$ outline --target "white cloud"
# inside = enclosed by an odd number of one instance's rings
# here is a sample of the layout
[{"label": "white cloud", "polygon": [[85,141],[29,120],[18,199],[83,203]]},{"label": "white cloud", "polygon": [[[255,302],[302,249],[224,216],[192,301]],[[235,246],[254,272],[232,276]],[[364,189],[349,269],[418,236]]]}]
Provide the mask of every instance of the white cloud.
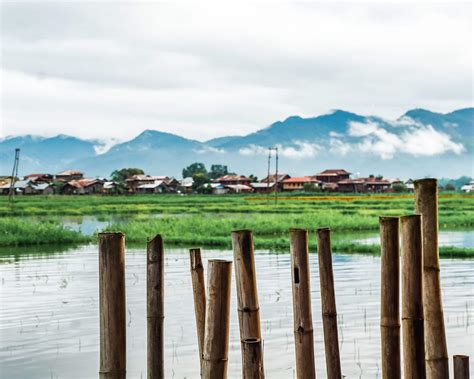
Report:
[{"label": "white cloud", "polygon": [[353,122],[349,124],[349,135],[356,137],[361,137],[364,139],[358,145],[359,149],[364,152],[372,153],[379,156],[383,159],[392,159],[396,153],[404,153],[416,156],[430,156],[442,154],[449,152],[456,154],[461,154],[465,149],[461,143],[456,143],[452,141],[450,136],[444,133],[437,131],[430,125],[419,125],[407,127],[399,135],[385,129],[375,122],[370,122],[366,124]]},{"label": "white cloud", "polygon": [[329,150],[332,154],[344,156],[346,155],[353,150],[353,146],[350,144],[339,139],[334,138],[330,138],[330,148]]},{"label": "white cloud", "polygon": [[[201,140],[230,134],[241,135],[254,131],[291,115],[311,116],[326,113],[328,109],[341,108],[364,114],[376,114],[391,118],[397,117],[410,108],[421,107],[443,112],[472,105],[472,5],[460,3],[433,4],[325,3],[199,3],[133,2],[112,4],[103,2],[44,3],[2,2],[2,96],[1,135],[28,133],[46,135],[62,133],[88,138],[106,138],[111,135],[121,140],[127,139],[146,129],[157,129]],[[298,25],[289,29],[284,25]]]},{"label": "white cloud", "polygon": [[[280,144],[277,145],[280,156],[292,159],[312,158],[316,156],[322,149],[319,145],[310,142],[304,141],[293,141],[295,146],[284,146]],[[255,155],[268,155],[268,148],[257,145],[252,144],[239,150],[239,154],[244,156]]]},{"label": "white cloud", "polygon": [[199,154],[215,153],[220,154],[225,154],[226,152],[226,150],[221,148],[217,148],[210,146],[206,146],[201,149],[196,151]]}]

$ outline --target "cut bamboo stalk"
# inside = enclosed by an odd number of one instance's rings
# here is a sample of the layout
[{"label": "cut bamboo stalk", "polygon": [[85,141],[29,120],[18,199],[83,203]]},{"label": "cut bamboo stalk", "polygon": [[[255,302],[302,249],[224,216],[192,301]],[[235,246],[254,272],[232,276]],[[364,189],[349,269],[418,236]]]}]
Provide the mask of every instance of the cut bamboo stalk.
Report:
[{"label": "cut bamboo stalk", "polygon": [[234,268],[235,272],[239,322],[241,340],[248,338],[261,338],[259,307],[256,279],[254,257],[253,237],[251,230],[232,231],[232,240],[234,260]]},{"label": "cut bamboo stalk", "polygon": [[401,217],[402,239],[403,269],[402,282],[402,321],[403,343],[404,373],[405,378],[417,379],[426,377],[424,343],[423,305],[422,298],[422,242],[421,219],[420,214]]},{"label": "cut bamboo stalk", "polygon": [[164,254],[163,241],[160,235],[156,235],[152,240],[147,243],[147,370],[149,379],[159,379],[164,378],[164,281]]},{"label": "cut bamboo stalk", "polygon": [[262,343],[261,339],[257,338],[247,338],[242,340],[243,368],[243,379],[264,379],[263,356],[263,352]]},{"label": "cut bamboo stalk", "polygon": [[206,305],[205,283],[204,276],[204,271],[201,256],[201,249],[195,248],[190,250],[190,265],[193,293],[195,314],[199,352],[199,359],[201,367],[201,373],[202,371],[202,360],[204,340]]},{"label": "cut bamboo stalk", "polygon": [[298,379],[308,379],[315,378],[315,370],[314,347],[312,318],[310,276],[309,269],[308,240],[308,234],[307,230],[301,229],[290,229],[290,246],[291,258],[292,280],[293,306],[295,347],[296,363],[296,371]]},{"label": "cut bamboo stalk", "polygon": [[469,356],[461,355],[454,355],[453,357],[454,375],[454,379],[469,379],[470,375],[469,370]]},{"label": "cut bamboo stalk", "polygon": [[449,369],[447,348],[440,281],[440,271],[438,245],[438,218],[437,179],[421,179],[414,182],[415,191],[416,213],[422,215],[423,249],[423,300],[425,331],[425,346],[427,377],[436,379],[449,377]]},{"label": "cut bamboo stalk", "polygon": [[100,330],[100,378],[125,378],[126,372],[126,308],[125,285],[125,258],[124,235],[121,233],[99,233],[99,296]]},{"label": "cut bamboo stalk", "polygon": [[208,260],[208,280],[205,328],[203,354],[202,377],[206,379],[223,379],[227,377],[228,344],[229,340],[230,302],[230,297],[232,270],[232,262],[223,260]]},{"label": "cut bamboo stalk", "polygon": [[339,345],[337,323],[337,315],[332,262],[332,258],[330,232],[330,228],[322,228],[317,229],[318,245],[318,251],[322,312],[324,334],[326,365],[327,379],[338,379],[342,378],[341,371]]},{"label": "cut bamboo stalk", "polygon": [[400,341],[400,261],[399,230],[399,219],[396,217],[380,217],[379,221],[380,225],[381,249],[381,317],[380,321],[381,333],[382,369],[382,377],[385,379],[396,379],[401,378]]}]

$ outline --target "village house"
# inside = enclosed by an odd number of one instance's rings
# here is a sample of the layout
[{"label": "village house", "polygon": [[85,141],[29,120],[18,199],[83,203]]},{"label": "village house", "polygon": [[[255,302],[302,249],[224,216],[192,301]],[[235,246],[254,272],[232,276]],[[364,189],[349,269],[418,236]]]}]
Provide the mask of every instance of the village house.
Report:
[{"label": "village house", "polygon": [[193,191],[193,187],[194,181],[192,177],[186,177],[179,182],[179,190],[184,193],[191,194]]},{"label": "village house", "polygon": [[244,184],[230,184],[224,186],[227,190],[228,188],[229,193],[249,193],[253,192],[253,188],[251,186]]},{"label": "village house", "polygon": [[225,175],[223,176],[218,178],[213,181],[216,183],[220,183],[225,186],[234,185],[243,185],[251,189],[250,185],[251,181],[251,179],[242,175]]},{"label": "village house", "polygon": [[335,189],[333,189],[339,192],[352,192],[357,193],[362,192],[366,192],[365,183],[364,179],[363,178],[359,178],[355,179],[346,179],[342,180],[337,183],[330,183],[336,185]]},{"label": "village house", "polygon": [[278,189],[280,192],[283,188],[283,181],[287,179],[291,178],[291,176],[285,173],[279,173],[278,175],[272,174],[260,180],[260,183],[269,183],[275,185],[275,181],[278,185]]},{"label": "village house", "polygon": [[140,194],[149,194],[164,193],[168,192],[168,188],[164,180],[154,180],[153,182],[149,183],[142,184],[135,188],[135,193]]},{"label": "village house", "polygon": [[24,180],[28,180],[32,181],[36,183],[50,183],[54,181],[54,176],[50,174],[42,173],[35,173],[27,175],[24,178]]},{"label": "village house", "polygon": [[286,179],[283,182],[283,190],[286,191],[294,191],[303,190],[306,184],[307,185],[313,185],[316,187],[320,186],[321,182],[318,180],[312,177],[306,176],[302,177],[294,177]]},{"label": "village house", "polygon": [[268,182],[260,182],[258,183],[250,183],[250,185],[256,193],[270,193],[275,191],[276,187],[276,183],[274,182],[266,183]]},{"label": "village house", "polygon": [[337,183],[343,180],[346,180],[350,178],[351,173],[350,173],[343,169],[327,169],[315,175],[314,174],[314,178],[324,183]]},{"label": "village house", "polygon": [[212,190],[212,194],[217,195],[221,195],[225,194],[229,192],[229,189],[224,186],[220,183],[209,183],[204,185],[205,187],[213,189]]},{"label": "village house", "polygon": [[[126,180],[126,187],[129,192],[133,192],[144,193],[144,191],[148,191],[145,193],[151,193],[162,192],[166,192],[177,193],[180,182],[174,178],[171,178],[167,176],[136,175],[134,175],[127,179]],[[150,190],[153,186],[157,190],[155,191]],[[148,187],[144,187],[144,185],[149,185]],[[140,188],[140,191],[136,191]],[[158,183],[158,186],[155,185]]]},{"label": "village house", "polygon": [[55,179],[58,181],[68,182],[74,180],[79,180],[83,179],[83,174],[81,171],[77,170],[67,170],[56,174]]},{"label": "village house", "polygon": [[105,194],[113,194],[117,192],[117,183],[113,181],[104,181],[103,186],[102,192]]},{"label": "village house", "polygon": [[71,195],[74,194],[99,194],[103,192],[104,181],[100,179],[85,178],[87,179],[73,180],[68,182],[63,186],[62,191],[63,194]]},{"label": "village house", "polygon": [[339,192],[353,192],[357,193],[362,192],[385,192],[391,188],[391,181],[378,177],[371,175],[369,177],[365,178],[348,179],[340,181],[337,184]]}]

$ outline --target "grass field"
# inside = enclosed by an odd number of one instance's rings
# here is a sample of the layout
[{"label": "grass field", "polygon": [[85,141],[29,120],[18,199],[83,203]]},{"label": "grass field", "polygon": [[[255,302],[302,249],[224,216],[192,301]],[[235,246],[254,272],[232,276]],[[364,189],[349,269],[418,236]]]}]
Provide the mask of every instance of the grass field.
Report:
[{"label": "grass field", "polygon": [[[95,237],[88,237],[64,228],[59,221],[62,215],[92,215],[105,219],[113,215],[121,215],[123,221],[110,225],[106,230],[119,230],[125,232],[127,241],[143,243],[156,233],[162,234],[166,243],[184,246],[194,245],[224,247],[230,247],[230,231],[238,229],[250,229],[254,231],[256,248],[288,249],[288,228],[297,227],[313,230],[319,227],[330,227],[336,237],[351,231],[377,231],[379,215],[404,215],[413,213],[414,207],[413,195],[386,195],[323,196],[286,196],[277,203],[265,196],[188,196],[166,195],[132,196],[84,196],[18,197],[12,209],[4,197],[0,199],[0,246],[60,243],[95,241]],[[463,227],[470,229],[474,227],[474,196],[458,194],[442,195],[439,200],[440,225],[442,229]],[[377,253],[379,246],[362,245],[334,238],[334,249],[343,252],[354,252]],[[442,248],[443,255],[474,256],[474,249],[460,248]],[[311,234],[310,247],[315,248],[315,237]],[[41,223],[34,217],[40,215]]]}]

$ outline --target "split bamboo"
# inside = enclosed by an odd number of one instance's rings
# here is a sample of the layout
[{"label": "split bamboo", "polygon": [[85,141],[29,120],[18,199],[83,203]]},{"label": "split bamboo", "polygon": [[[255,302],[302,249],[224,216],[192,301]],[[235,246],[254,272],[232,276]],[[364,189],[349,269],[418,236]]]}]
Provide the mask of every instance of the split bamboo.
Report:
[{"label": "split bamboo", "polygon": [[461,355],[454,355],[453,359],[454,373],[454,379],[469,379],[470,375],[469,370],[469,356]]},{"label": "split bamboo", "polygon": [[301,229],[290,229],[290,246],[291,258],[292,280],[293,304],[294,326],[296,365],[297,379],[311,379],[316,377],[315,371],[314,346],[312,317],[311,298],[308,245],[308,234],[307,230]]},{"label": "split bamboo", "polygon": [[332,262],[332,258],[330,232],[330,228],[322,228],[317,229],[318,245],[318,251],[322,312],[324,335],[327,379],[338,379],[342,378],[341,371],[339,345],[337,323],[337,315]]},{"label": "split bamboo", "polygon": [[422,246],[421,215],[410,215],[401,218],[402,238],[403,273],[402,278],[402,321],[403,343],[404,373],[405,378],[417,379],[426,377],[425,363],[423,310],[422,293]]},{"label": "split bamboo", "polygon": [[262,343],[261,339],[257,338],[247,338],[242,340],[243,368],[242,379],[264,379],[263,356],[263,352]]},{"label": "split bamboo", "polygon": [[164,378],[164,283],[164,254],[163,241],[161,235],[156,235],[152,240],[147,243],[147,370],[149,379],[159,379]]},{"label": "split bamboo", "polygon": [[202,360],[204,340],[206,305],[205,283],[204,276],[204,271],[201,256],[201,249],[197,248],[189,249],[190,255],[190,266],[193,292],[195,315],[198,340],[199,356],[201,367],[202,372]]},{"label": "split bamboo", "polygon": [[440,272],[438,242],[438,214],[437,183],[437,179],[422,179],[414,182],[415,191],[416,213],[422,215],[423,249],[423,301],[425,329],[425,346],[427,377],[435,379],[444,379],[449,377],[448,357],[442,301],[440,282]]},{"label": "split bamboo", "polygon": [[399,229],[399,219],[396,217],[380,217],[379,221],[380,225],[381,249],[381,317],[380,321],[381,333],[382,369],[382,375],[383,379],[397,379],[401,378],[400,344],[400,263]]},{"label": "split bamboo", "polygon": [[100,377],[117,379],[125,378],[126,372],[126,308],[125,285],[125,258],[124,235],[121,233],[99,233],[99,291],[100,335]]},{"label": "split bamboo", "polygon": [[230,297],[232,270],[232,262],[221,260],[208,260],[208,280],[205,328],[203,354],[202,377],[205,379],[223,379],[227,377],[228,344],[229,340],[230,302]]}]

